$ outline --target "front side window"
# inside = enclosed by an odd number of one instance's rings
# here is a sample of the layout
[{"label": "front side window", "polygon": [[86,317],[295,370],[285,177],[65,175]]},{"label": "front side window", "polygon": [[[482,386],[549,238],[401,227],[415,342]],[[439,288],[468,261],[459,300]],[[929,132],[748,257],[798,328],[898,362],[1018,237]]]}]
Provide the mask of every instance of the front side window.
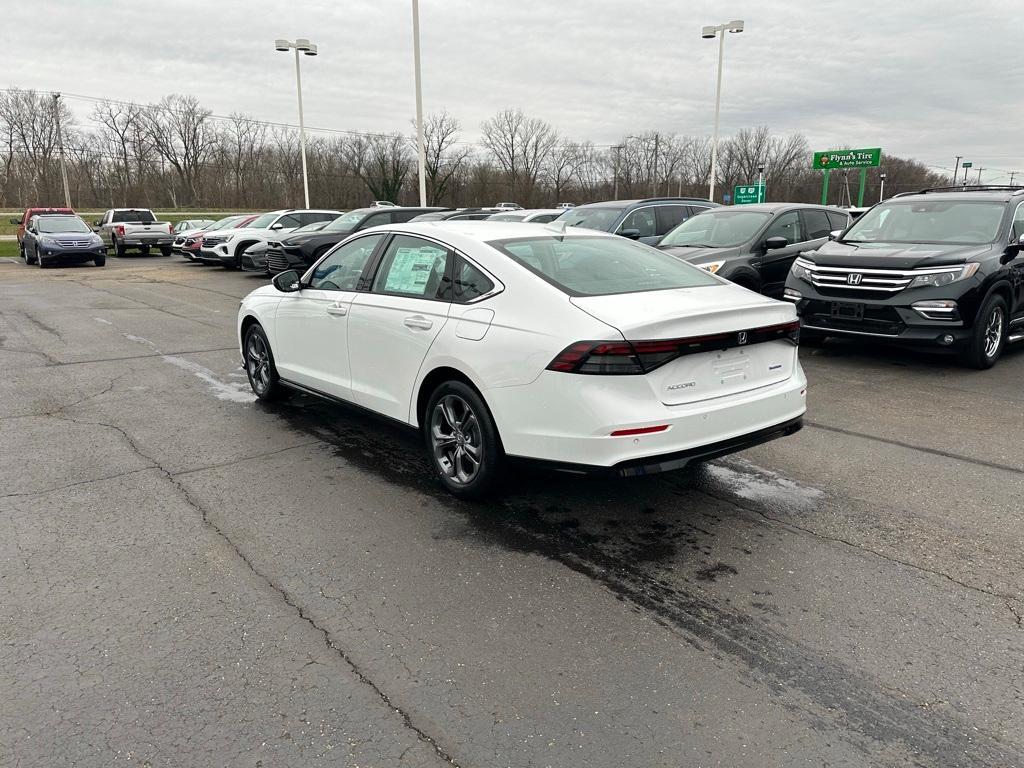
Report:
[{"label": "front side window", "polygon": [[739,246],[751,240],[771,216],[765,212],[717,209],[691,217],[681,224],[662,239],[658,246],[697,247],[723,248]]},{"label": "front side window", "polygon": [[273,213],[269,213],[257,217],[253,219],[248,223],[242,226],[245,228],[262,229],[268,228],[277,218],[277,215]]},{"label": "front side window", "polygon": [[373,285],[373,292],[420,298],[439,299],[449,260],[449,252],[446,248],[420,238],[404,235],[397,235],[392,240],[383,257]]},{"label": "front side window", "polygon": [[522,266],[571,296],[594,296],[719,285],[720,281],[703,270],[670,255],[624,238],[594,237],[553,236],[521,238],[491,241],[490,245]]},{"label": "front side window", "polygon": [[342,290],[355,291],[361,288],[365,269],[375,249],[383,238],[384,234],[375,234],[359,238],[340,246],[318,264],[313,271],[309,284],[310,288],[325,290]]},{"label": "front side window", "polygon": [[1011,238],[1015,241],[1019,240],[1024,234],[1024,202],[1017,207],[1012,225]]},{"label": "front side window", "polygon": [[279,224],[281,229],[294,229],[301,225],[302,223],[298,215],[289,214],[281,217],[276,222],[277,226]]},{"label": "front side window", "polygon": [[804,237],[798,212],[793,211],[779,215],[771,224],[763,236],[765,240],[774,237],[780,237],[785,238],[788,244],[792,244],[802,242],[808,238]]},{"label": "front side window", "polygon": [[992,242],[997,238],[1006,203],[1001,202],[941,199],[942,195],[937,195],[936,199],[893,201],[877,205],[854,222],[843,238],[844,242],[914,243],[978,245]]},{"label": "front side window", "polygon": [[652,207],[647,207],[634,210],[626,216],[617,231],[621,233],[631,230],[638,232],[638,237],[652,237],[657,235],[657,227],[655,209]]}]

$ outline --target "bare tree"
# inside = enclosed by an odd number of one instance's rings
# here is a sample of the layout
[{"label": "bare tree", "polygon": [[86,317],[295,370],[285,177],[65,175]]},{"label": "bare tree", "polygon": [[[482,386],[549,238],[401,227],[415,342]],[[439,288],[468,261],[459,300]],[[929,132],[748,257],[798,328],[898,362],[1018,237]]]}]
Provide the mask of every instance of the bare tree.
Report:
[{"label": "bare tree", "polygon": [[353,169],[366,184],[374,198],[394,202],[400,197],[402,188],[411,170],[411,152],[407,139],[398,133],[385,135],[358,136],[349,145],[349,159]]},{"label": "bare tree", "polygon": [[198,182],[201,175],[203,163],[218,139],[210,121],[211,111],[201,106],[196,96],[175,94],[165,97],[147,112],[147,128],[159,156],[169,164],[178,177],[189,204],[198,201]]},{"label": "bare tree", "polygon": [[482,124],[483,143],[507,175],[509,192],[514,197],[520,197],[525,205],[529,205],[534,201],[539,176],[558,140],[558,134],[550,124],[538,118],[529,118],[519,109],[502,111]]},{"label": "bare tree", "polygon": [[425,155],[425,167],[428,201],[428,205],[435,205],[449,194],[453,181],[464,168],[470,155],[470,147],[459,144],[460,122],[446,112],[428,115],[424,123]]}]

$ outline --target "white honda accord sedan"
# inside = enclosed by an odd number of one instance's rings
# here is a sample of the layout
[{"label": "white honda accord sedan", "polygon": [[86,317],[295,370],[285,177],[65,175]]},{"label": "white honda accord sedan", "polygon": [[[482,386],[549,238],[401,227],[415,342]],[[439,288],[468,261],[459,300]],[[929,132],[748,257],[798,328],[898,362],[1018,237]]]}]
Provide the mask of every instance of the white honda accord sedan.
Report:
[{"label": "white honda accord sedan", "polygon": [[508,457],[529,458],[565,471],[636,475],[674,469],[796,432],[805,411],[806,380],[797,357],[799,326],[793,305],[766,298],[645,245],[618,236],[553,224],[452,221],[387,226],[363,231],[340,243],[305,273],[283,272],[242,300],[238,318],[239,341],[252,389],[261,400],[274,400],[295,389],[356,405],[422,431],[431,465],[446,488],[460,497],[479,497],[493,487]]}]

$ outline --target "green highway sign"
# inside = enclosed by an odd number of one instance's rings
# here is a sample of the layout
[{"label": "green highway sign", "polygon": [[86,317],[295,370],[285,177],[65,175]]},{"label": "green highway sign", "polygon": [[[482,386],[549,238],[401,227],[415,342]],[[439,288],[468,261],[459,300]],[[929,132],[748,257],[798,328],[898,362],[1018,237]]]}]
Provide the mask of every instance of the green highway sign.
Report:
[{"label": "green highway sign", "polygon": [[966,168],[970,168],[974,165],[973,164],[972,162],[963,162],[961,167]]},{"label": "green highway sign", "polygon": [[750,184],[748,185],[738,185],[734,186],[733,201],[736,205],[764,202],[764,184]]},{"label": "green highway sign", "polygon": [[815,152],[813,159],[813,169],[826,170],[846,168],[859,168],[876,167],[880,166],[881,148],[868,148],[866,149],[852,149]]}]

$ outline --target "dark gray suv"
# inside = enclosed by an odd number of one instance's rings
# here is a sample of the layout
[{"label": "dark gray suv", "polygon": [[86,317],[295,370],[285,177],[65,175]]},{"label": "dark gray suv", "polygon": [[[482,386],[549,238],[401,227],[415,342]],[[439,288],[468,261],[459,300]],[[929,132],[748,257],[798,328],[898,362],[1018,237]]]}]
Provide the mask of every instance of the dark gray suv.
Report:
[{"label": "dark gray suv", "polygon": [[615,233],[651,245],[656,243],[667,233],[682,222],[697,214],[710,209],[719,207],[717,203],[698,198],[669,197],[637,200],[625,200],[607,201],[583,205],[568,209],[554,221],[564,221],[569,225]]},{"label": "dark gray suv", "polygon": [[781,299],[790,267],[801,252],[814,250],[825,244],[831,231],[847,229],[850,215],[840,209],[800,203],[762,203],[718,208],[688,219],[658,242],[658,248],[749,289]]}]

